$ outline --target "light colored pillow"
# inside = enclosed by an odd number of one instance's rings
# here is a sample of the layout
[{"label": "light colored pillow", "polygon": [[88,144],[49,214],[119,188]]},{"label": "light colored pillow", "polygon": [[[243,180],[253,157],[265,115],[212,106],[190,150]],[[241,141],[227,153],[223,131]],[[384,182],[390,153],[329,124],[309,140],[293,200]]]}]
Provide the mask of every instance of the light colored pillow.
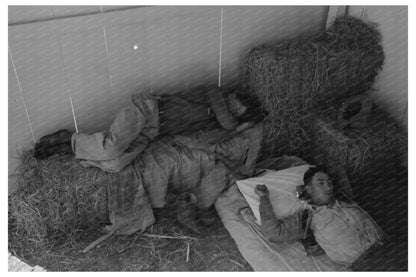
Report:
[{"label": "light colored pillow", "polygon": [[237,185],[252,210],[254,215],[256,218],[258,223],[261,224],[259,209],[259,196],[254,191],[256,185],[263,184],[267,186],[274,213],[278,219],[289,216],[303,209],[306,204],[302,202],[296,197],[297,186],[303,185],[303,174],[309,169],[310,165],[303,165],[277,171],[267,170],[260,176],[255,177],[243,180],[237,181]]}]

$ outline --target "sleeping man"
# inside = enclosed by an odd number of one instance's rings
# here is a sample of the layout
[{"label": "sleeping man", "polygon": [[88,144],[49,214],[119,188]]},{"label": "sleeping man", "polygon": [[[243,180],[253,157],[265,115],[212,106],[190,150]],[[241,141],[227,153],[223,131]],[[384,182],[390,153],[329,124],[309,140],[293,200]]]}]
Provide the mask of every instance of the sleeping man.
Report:
[{"label": "sleeping man", "polygon": [[214,142],[224,140],[262,120],[263,118],[260,104],[257,99],[241,91],[237,86],[226,91],[214,85],[196,87],[186,94],[180,93],[169,95],[156,95],[144,92],[132,95],[131,103],[117,114],[109,129],[94,133],[73,133],[67,130],[62,130],[43,137],[35,146],[35,158],[42,159],[58,153],[69,154],[75,154],[76,158],[86,160],[105,171],[116,172],[128,164],[147,147],[148,143],[158,136],[165,135],[190,134],[200,131],[201,129],[210,130],[217,129],[216,133],[209,142]]},{"label": "sleeping man", "polygon": [[362,263],[370,256],[374,256],[383,244],[383,232],[365,211],[352,201],[341,200],[334,197],[334,188],[331,180],[324,169],[320,167],[311,167],[305,173],[303,178],[304,182],[305,195],[309,198],[305,209],[285,218],[276,218],[273,212],[272,205],[269,198],[269,191],[265,185],[257,185],[254,192],[260,196],[260,205],[261,229],[264,235],[271,241],[292,241],[301,239],[308,254],[313,255],[318,255],[326,253],[331,260],[337,263],[348,266],[359,270]]},{"label": "sleeping man", "polygon": [[[211,86],[201,90],[202,96],[208,97],[208,102],[197,104],[193,103],[187,108],[184,99],[171,101],[183,103],[176,107],[176,115],[183,115],[174,118],[174,107],[165,102],[163,106],[164,114],[159,109],[159,103],[153,95],[141,94],[133,96],[131,106],[124,109],[117,115],[109,130],[90,134],[79,133],[73,134],[65,130],[43,137],[35,147],[35,157],[41,159],[57,153],[72,154],[85,166],[98,167],[107,172],[108,179],[107,192],[111,224],[108,231],[123,234],[130,234],[139,230],[143,230],[154,222],[152,208],[161,208],[165,207],[168,190],[181,195],[179,202],[183,204],[178,211],[178,221],[193,230],[198,231],[195,224],[194,209],[207,210],[214,202],[221,192],[232,180],[235,176],[250,176],[254,170],[255,163],[262,139],[262,118],[258,112],[252,112],[253,101],[246,106],[242,104],[239,97],[232,93],[224,99],[218,87]],[[195,125],[202,129],[194,131]],[[205,111],[204,115],[199,114],[201,110]],[[161,117],[165,118],[160,122]]]}]

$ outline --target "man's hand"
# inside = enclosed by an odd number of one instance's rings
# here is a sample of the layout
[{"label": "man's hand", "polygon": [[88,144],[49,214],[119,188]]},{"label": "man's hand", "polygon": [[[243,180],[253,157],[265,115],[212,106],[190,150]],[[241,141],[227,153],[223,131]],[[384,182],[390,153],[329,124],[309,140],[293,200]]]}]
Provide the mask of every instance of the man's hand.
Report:
[{"label": "man's hand", "polygon": [[269,195],[269,191],[265,184],[261,185],[256,185],[254,192],[261,197],[262,196],[267,196]]},{"label": "man's hand", "polygon": [[314,245],[306,246],[305,249],[307,255],[310,256],[316,256],[321,255],[325,253],[323,249],[318,245],[320,244],[316,244]]},{"label": "man's hand", "polygon": [[250,122],[244,122],[237,126],[236,130],[237,132],[241,132],[241,131],[245,130],[254,126],[254,122],[252,121],[248,121]]},{"label": "man's hand", "polygon": [[245,165],[240,163],[241,162],[237,162],[230,166],[229,168],[230,172],[234,175],[234,177],[238,180],[246,179],[247,178],[251,176],[248,176],[247,171]]}]

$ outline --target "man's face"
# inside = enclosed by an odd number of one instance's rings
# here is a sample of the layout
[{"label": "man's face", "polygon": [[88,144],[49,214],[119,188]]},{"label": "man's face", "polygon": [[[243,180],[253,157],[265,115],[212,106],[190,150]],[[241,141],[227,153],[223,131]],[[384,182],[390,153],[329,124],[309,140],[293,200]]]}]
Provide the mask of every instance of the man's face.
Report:
[{"label": "man's face", "polygon": [[331,201],[333,194],[333,187],[332,182],[327,174],[323,172],[317,172],[312,178],[311,182],[307,185],[306,184],[306,189],[310,196],[311,196],[312,202],[314,204],[319,206],[323,205],[327,205]]},{"label": "man's face", "polygon": [[228,106],[230,110],[230,111],[235,117],[239,117],[244,114],[248,107],[241,103],[241,102],[236,96],[234,93],[231,93],[228,97]]}]

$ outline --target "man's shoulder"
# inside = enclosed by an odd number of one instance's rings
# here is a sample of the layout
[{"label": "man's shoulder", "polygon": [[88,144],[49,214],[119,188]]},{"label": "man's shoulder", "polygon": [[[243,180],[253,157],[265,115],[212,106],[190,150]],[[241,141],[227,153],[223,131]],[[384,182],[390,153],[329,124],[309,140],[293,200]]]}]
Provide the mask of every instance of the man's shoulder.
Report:
[{"label": "man's shoulder", "polygon": [[338,205],[342,207],[359,207],[359,205],[355,202],[351,200],[347,199],[336,199],[337,206]]},{"label": "man's shoulder", "polygon": [[338,199],[333,199],[335,200],[331,203],[327,205],[319,206],[308,204],[306,209],[313,213],[314,214],[318,214],[324,211],[331,210],[335,210],[338,208],[344,208],[355,207],[360,208],[358,204],[352,201],[346,201]]}]

